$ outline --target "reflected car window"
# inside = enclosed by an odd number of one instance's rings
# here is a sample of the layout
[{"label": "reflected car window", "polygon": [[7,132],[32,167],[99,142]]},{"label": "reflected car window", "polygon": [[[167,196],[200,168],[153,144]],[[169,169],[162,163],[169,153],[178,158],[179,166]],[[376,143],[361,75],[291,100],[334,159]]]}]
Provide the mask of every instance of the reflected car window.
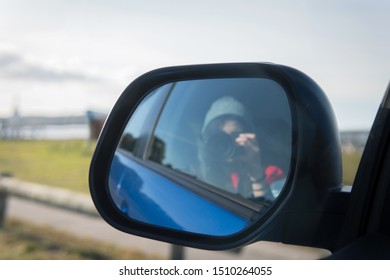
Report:
[{"label": "reflected car window", "polygon": [[166,94],[169,89],[169,86],[164,86],[148,94],[146,97],[137,108],[135,112],[132,115],[124,131],[119,144],[119,148],[128,152],[134,155],[135,151],[138,149],[142,149],[142,143],[145,147],[147,140],[149,128],[148,123],[153,121],[153,114],[158,114],[162,101],[166,98]]},{"label": "reflected car window", "polygon": [[219,190],[239,195],[245,198],[273,200],[278,196],[282,189],[288,173],[291,157],[291,113],[286,93],[280,85],[273,80],[256,78],[239,79],[202,80],[178,82],[173,85],[169,96],[156,127],[153,140],[149,150],[148,159],[155,162],[188,175]]}]

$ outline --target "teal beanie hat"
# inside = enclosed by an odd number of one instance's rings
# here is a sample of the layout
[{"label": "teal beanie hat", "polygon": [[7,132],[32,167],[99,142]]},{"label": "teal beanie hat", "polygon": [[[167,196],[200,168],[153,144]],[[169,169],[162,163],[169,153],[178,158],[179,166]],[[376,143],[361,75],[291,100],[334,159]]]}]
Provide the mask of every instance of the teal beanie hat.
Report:
[{"label": "teal beanie hat", "polygon": [[249,115],[247,110],[243,104],[242,104],[234,98],[230,96],[225,96],[218,99],[212,104],[210,108],[206,114],[203,125],[202,131],[204,131],[208,124],[213,120],[218,117],[225,115],[234,115],[240,117],[245,120],[249,122]]}]

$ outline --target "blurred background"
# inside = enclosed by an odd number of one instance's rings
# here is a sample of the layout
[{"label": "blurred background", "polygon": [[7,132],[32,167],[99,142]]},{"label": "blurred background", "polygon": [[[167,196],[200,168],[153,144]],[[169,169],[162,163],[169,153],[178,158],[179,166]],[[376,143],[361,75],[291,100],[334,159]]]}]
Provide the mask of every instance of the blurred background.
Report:
[{"label": "blurred background", "polygon": [[[16,184],[54,190],[62,190],[89,198],[88,181],[88,168],[98,134],[106,116],[120,94],[133,79],[147,71],[160,67],[176,65],[227,62],[270,62],[289,65],[306,73],[318,82],[328,96],[334,108],[339,125],[343,151],[344,184],[351,185],[374,117],[389,81],[390,67],[390,39],[388,35],[390,2],[383,0],[366,1],[362,0],[299,1],[238,1],[228,0],[202,1],[170,1],[36,0],[0,0],[0,171],[2,184]],[[0,194],[0,209],[4,209],[0,237],[0,259],[49,259],[170,258],[177,248],[121,234],[107,226],[95,216],[49,208],[31,199],[32,195],[21,190],[17,195]],[[262,243],[260,248],[251,246],[239,252],[211,255],[199,250],[186,250],[185,258],[287,258],[273,245]],[[314,258],[325,252],[313,252],[308,249],[299,255],[290,252],[289,258]]]}]

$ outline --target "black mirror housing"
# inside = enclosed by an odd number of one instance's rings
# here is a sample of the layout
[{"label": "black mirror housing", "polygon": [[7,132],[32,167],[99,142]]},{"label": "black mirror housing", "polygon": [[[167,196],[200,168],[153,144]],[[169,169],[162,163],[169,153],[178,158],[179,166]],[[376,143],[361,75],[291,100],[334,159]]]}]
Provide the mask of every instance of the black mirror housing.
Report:
[{"label": "black mirror housing", "polygon": [[[314,238],[318,222],[327,218],[328,213],[333,211],[329,200],[333,193],[338,193],[342,186],[341,152],[338,127],[329,101],[318,85],[304,73],[286,66],[263,63],[232,63],[228,64],[194,65],[163,68],[146,73],[131,83],[124,91],[111,111],[101,132],[91,164],[89,178],[91,196],[100,215],[112,226],[122,231],[140,236],[181,245],[211,250],[223,250],[242,246],[260,240],[269,240],[310,246],[331,247],[330,241],[340,227],[323,231],[330,237],[318,239]],[[123,213],[114,202],[110,185],[110,170],[126,126],[140,105],[150,93],[166,85],[182,82],[199,80],[248,79],[270,79],[282,87],[287,97],[291,121],[291,151],[289,157],[289,166],[283,190],[269,206],[263,208],[264,203],[242,202],[241,198],[235,199],[232,195],[217,191],[210,195],[212,201],[218,201],[220,207],[249,218],[246,226],[229,234],[219,236],[205,232],[188,231],[172,227],[160,226],[159,222],[151,223],[131,218]],[[144,156],[133,160],[178,185],[197,184],[165,168],[155,167],[155,164],[149,164]],[[147,150],[149,144],[147,140],[143,147]],[[201,195],[207,192],[202,190],[196,192]],[[158,112],[154,112],[156,119],[160,116]],[[155,124],[151,123],[150,127],[154,130]]]}]

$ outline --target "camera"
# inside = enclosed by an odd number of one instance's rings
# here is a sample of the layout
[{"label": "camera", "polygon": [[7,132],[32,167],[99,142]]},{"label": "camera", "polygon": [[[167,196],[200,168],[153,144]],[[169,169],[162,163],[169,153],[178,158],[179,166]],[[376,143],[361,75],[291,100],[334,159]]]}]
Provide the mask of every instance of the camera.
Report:
[{"label": "camera", "polygon": [[239,133],[227,134],[228,133],[218,131],[218,132],[213,133],[207,137],[204,138],[203,141],[207,153],[207,157],[216,161],[225,161],[237,158],[245,153],[244,148],[238,145],[235,140],[239,135]]}]

